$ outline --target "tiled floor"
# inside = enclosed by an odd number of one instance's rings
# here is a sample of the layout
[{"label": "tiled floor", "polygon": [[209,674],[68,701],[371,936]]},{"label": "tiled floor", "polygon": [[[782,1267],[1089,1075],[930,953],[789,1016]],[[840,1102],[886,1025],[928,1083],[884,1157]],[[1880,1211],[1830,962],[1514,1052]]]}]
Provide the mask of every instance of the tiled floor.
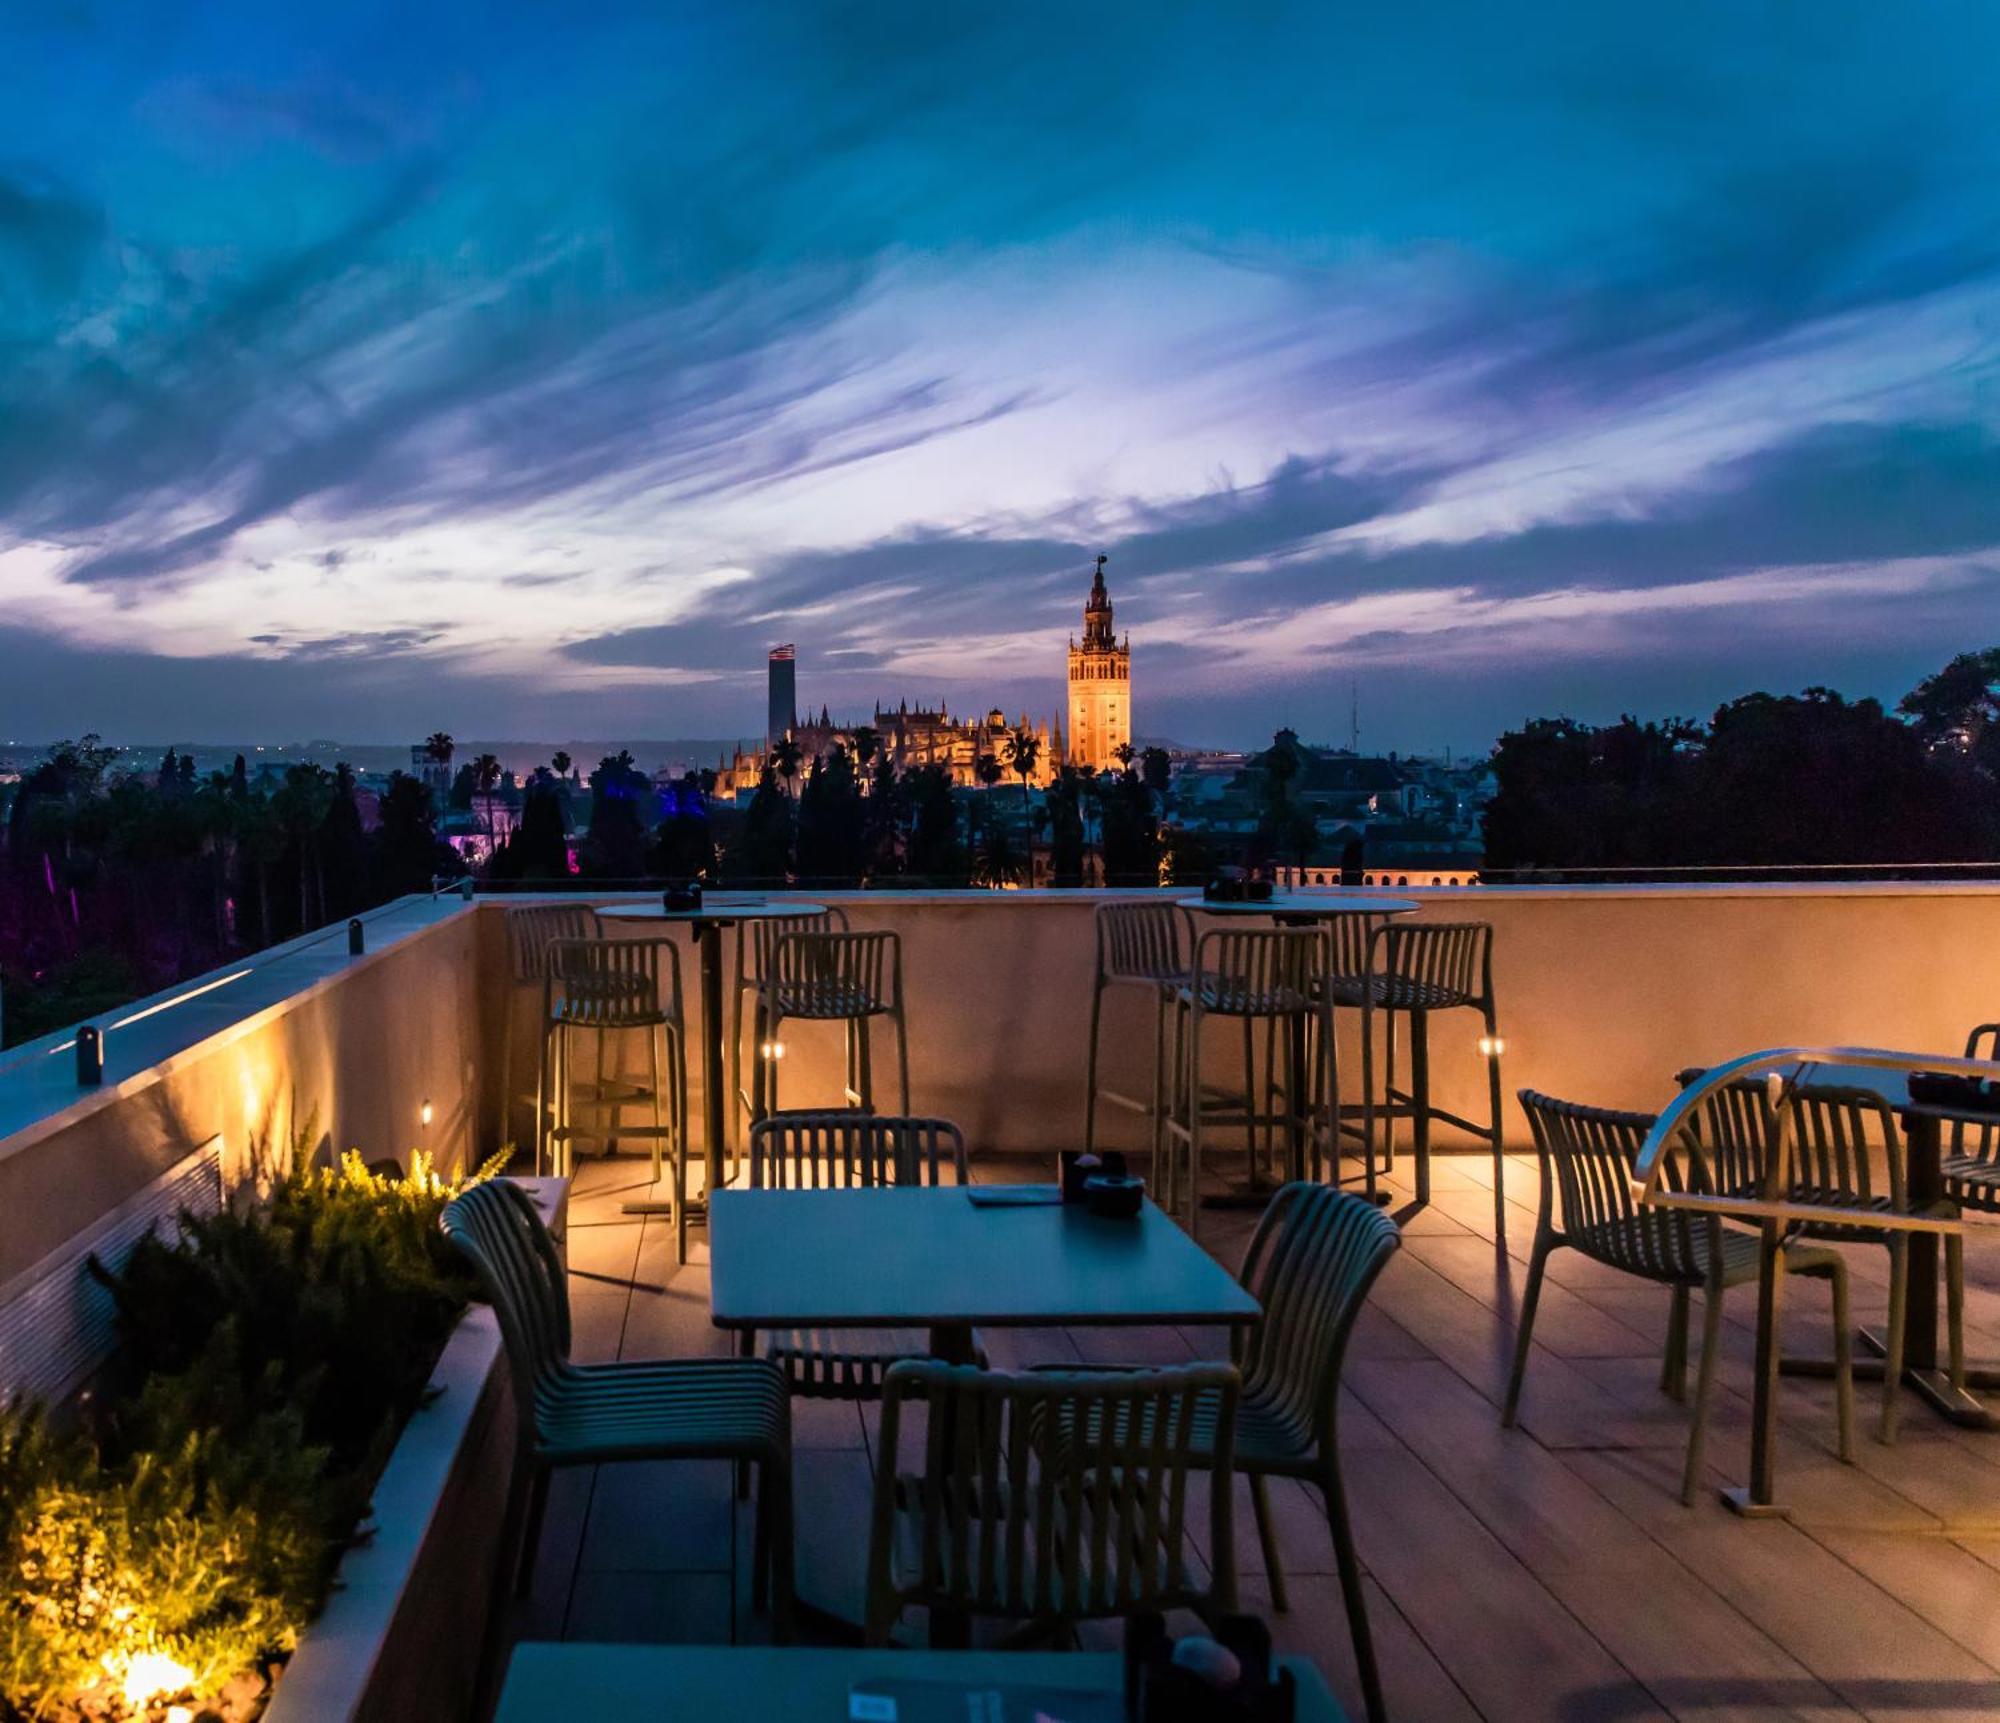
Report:
[{"label": "tiled floor", "polygon": [[[1897,1447],[1872,1440],[1876,1387],[1861,1386],[1858,1463],[1835,1461],[1830,1387],[1787,1379],[1781,1486],[1792,1520],[1745,1523],[1708,1493],[1690,1510],[1677,1502],[1685,1413],[1656,1390],[1668,1295],[1558,1253],[1542,1305],[1520,1431],[1501,1431],[1497,1414],[1535,1213],[1533,1160],[1510,1162],[1507,1252],[1495,1253],[1489,1165],[1442,1158],[1432,1207],[1405,1216],[1406,1247],[1389,1266],[1352,1348],[1341,1439],[1391,1711],[1398,1718],[2000,1717],[2000,1437],[1950,1429],[1909,1399]],[[516,1637],[717,1641],[763,1634],[732,1551],[729,1480],[723,1465],[631,1466],[557,1478],[532,1602],[517,1611]],[[579,1354],[606,1359],[727,1350],[708,1318],[705,1252],[677,1271],[665,1223],[623,1218],[617,1202],[645,1176],[638,1161],[586,1162],[571,1199],[571,1289]],[[850,1405],[796,1404],[801,1587],[820,1597],[859,1597],[874,1414]],[[1316,1497],[1289,1483],[1275,1490],[1292,1597],[1289,1614],[1273,1618],[1280,1647],[1313,1655],[1352,1711],[1359,1709],[1331,1554]],[[988,1335],[996,1363],[1178,1359],[1221,1346],[1214,1334],[1166,1330]],[[1746,1466],[1752,1290],[1733,1294],[1709,1463],[1715,1485],[1740,1481]],[[1969,1315],[1974,1356],[2000,1357],[2000,1233],[1973,1239]],[[1796,1282],[1786,1321],[1794,1343],[1824,1342],[1827,1316],[1818,1286]],[[1246,1499],[1239,1507],[1239,1566],[1246,1603],[1268,1612],[1268,1593]],[[1863,1317],[1885,1302],[1881,1250],[1851,1252]],[[1205,1241],[1233,1267],[1253,1217],[1218,1214]],[[984,1167],[985,1178],[1039,1177],[1040,1168]]]}]

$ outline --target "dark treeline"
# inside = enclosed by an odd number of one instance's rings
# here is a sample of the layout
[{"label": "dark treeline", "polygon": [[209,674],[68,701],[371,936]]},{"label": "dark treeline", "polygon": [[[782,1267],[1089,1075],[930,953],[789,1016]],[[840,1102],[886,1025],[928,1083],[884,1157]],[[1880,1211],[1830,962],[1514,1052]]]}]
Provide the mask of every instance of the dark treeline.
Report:
[{"label": "dark treeline", "polygon": [[[729,884],[773,886],[799,882],[826,888],[898,882],[947,888],[1013,885],[1027,881],[1031,849],[1042,850],[1057,885],[1157,883],[1165,847],[1161,817],[1170,764],[1163,750],[1131,753],[1119,770],[1095,775],[1062,766],[1038,805],[1027,792],[1039,762],[1030,737],[1005,760],[982,759],[984,794],[960,796],[941,765],[899,770],[866,727],[853,740],[808,763],[791,741],[779,744],[755,792],[742,808],[715,803],[713,772],[689,773],[661,789],[625,754],[606,758],[590,776],[587,828],[574,854],[580,876],[608,882],[703,876]],[[490,860],[489,878],[527,883],[568,877],[569,857],[563,833],[566,786],[552,774],[538,771],[523,785],[519,826]],[[993,793],[1009,770],[1020,780],[1021,801]]]},{"label": "dark treeline", "polygon": [[1591,726],[1568,719],[1539,720],[1502,737],[1492,762],[1498,789],[1484,816],[1487,875],[1511,870],[1830,867],[2000,861],[2000,648],[1962,655],[1914,688],[1892,713],[1872,699],[1850,701],[1823,687],[1794,696],[1751,694],[1724,704],[1706,724],[1685,720]]},{"label": "dark treeline", "polygon": [[197,777],[191,759],[168,752],[154,781],[110,774],[117,752],[88,737],[59,744],[16,787],[0,834],[0,992],[7,1043],[25,1040],[278,941],[430,885],[433,874],[463,872],[452,850],[437,839],[430,792],[422,783],[398,772],[381,795],[375,830],[364,832],[352,770],[296,765],[253,783],[240,755],[231,771]]}]

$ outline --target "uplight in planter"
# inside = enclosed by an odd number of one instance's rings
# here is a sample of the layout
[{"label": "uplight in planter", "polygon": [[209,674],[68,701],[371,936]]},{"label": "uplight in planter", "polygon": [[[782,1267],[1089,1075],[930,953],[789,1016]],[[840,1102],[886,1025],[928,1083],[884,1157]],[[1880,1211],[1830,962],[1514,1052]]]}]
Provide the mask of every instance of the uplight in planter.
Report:
[{"label": "uplight in planter", "polygon": [[[158,1695],[176,1693],[185,1689],[193,1679],[194,1671],[166,1653],[143,1652],[132,1656],[126,1666],[120,1685],[121,1694],[127,1705],[135,1709],[143,1708]],[[107,1657],[106,1662],[110,1674],[117,1675],[114,1660]]]}]

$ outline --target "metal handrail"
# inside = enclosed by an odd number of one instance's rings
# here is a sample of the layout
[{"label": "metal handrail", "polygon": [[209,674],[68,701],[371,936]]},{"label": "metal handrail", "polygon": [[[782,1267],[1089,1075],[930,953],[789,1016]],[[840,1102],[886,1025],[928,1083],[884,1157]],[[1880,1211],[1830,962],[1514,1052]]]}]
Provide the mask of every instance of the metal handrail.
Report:
[{"label": "metal handrail", "polygon": [[[1926,1073],[2000,1080],[2000,1063],[1955,1056],[1852,1047],[1787,1047],[1742,1055],[1711,1068],[1683,1089],[1660,1114],[1640,1147],[1630,1179],[1638,1201],[1747,1221],[1793,1223],[1851,1219],[1877,1229],[1914,1232],[1954,1231],[1959,1223],[1940,1216],[1853,1209],[1834,1204],[1801,1202],[1788,1197],[1790,1160],[1789,1099],[1812,1070],[1826,1065],[1910,1073]],[[1672,1188],[1666,1173],[1684,1139],[1699,1153],[1699,1143],[1690,1130],[1707,1098],[1732,1083],[1764,1075],[1779,1122],[1777,1152],[1772,1155],[1763,1193],[1755,1195]]]}]

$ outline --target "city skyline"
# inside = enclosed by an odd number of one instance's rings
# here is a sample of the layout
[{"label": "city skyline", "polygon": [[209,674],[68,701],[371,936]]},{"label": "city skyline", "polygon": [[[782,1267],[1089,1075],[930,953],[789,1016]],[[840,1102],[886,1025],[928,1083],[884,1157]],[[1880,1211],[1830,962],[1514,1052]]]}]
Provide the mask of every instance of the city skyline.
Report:
[{"label": "city skyline", "polygon": [[616,9],[579,28],[540,7],[265,9],[107,3],[15,8],[0,27],[0,90],[13,122],[0,180],[0,734],[406,739],[442,724],[463,735],[757,736],[768,648],[798,642],[802,700],[850,712],[902,696],[1051,711],[1080,572],[1106,551],[1143,689],[1135,729],[1194,745],[1252,746],[1281,724],[1338,741],[1358,687],[1364,749],[1476,749],[1529,716],[1701,713],[1750,687],[1895,697],[1956,652],[1993,645],[2000,588],[2000,126],[1986,89],[2000,18],[1940,8],[1677,13],[1677,32],[1584,8],[1461,13],[1441,29],[1325,9],[1208,13],[786,8],[754,24],[719,9]]}]

